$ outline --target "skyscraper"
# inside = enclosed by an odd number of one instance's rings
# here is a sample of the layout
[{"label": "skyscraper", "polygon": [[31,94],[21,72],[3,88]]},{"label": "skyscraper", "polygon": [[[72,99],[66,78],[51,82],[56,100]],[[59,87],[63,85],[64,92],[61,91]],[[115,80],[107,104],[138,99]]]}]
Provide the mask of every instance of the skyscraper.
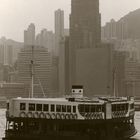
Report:
[{"label": "skyscraper", "polygon": [[[27,46],[22,49],[18,56],[17,66],[18,74],[18,81],[19,83],[23,83],[30,87],[31,85],[31,60],[34,59],[34,85],[34,95],[37,97],[41,97],[43,96],[42,92],[43,93],[48,95],[50,91],[50,87],[51,81],[50,82],[51,65],[50,54],[47,49],[48,48],[38,46],[34,46],[34,48],[33,50],[31,46]],[[30,88],[29,88],[29,92],[30,92]],[[28,97],[28,92],[27,95]]]},{"label": "skyscraper", "polygon": [[0,63],[3,65],[13,65],[17,59],[17,54],[21,47],[23,46],[22,43],[18,42],[15,41],[10,39],[5,39],[7,38],[3,37],[1,38],[0,39]]},{"label": "skyscraper", "polygon": [[35,45],[35,26],[32,22],[28,27],[28,29],[26,30],[24,30],[24,44],[25,46],[30,45]]},{"label": "skyscraper", "polygon": [[70,87],[71,89],[71,85],[76,84],[76,73],[78,73],[78,71],[76,71],[76,61],[77,51],[83,49],[90,49],[95,48],[100,44],[101,40],[101,17],[99,11],[99,0],[72,0],[71,12],[70,19]]},{"label": "skyscraper", "polygon": [[59,49],[62,36],[63,38],[64,36],[64,11],[60,9],[59,8],[56,12],[55,10],[55,55],[58,56],[59,56]]},{"label": "skyscraper", "polygon": [[71,12],[72,10],[70,17],[70,31],[71,47],[78,48],[91,48],[96,47],[96,45],[100,43],[101,37],[101,21],[100,23],[101,17],[99,11],[99,0],[72,0],[72,6]]},{"label": "skyscraper", "polygon": [[48,51],[52,53],[53,52],[54,52],[55,38],[55,36],[53,32],[51,31],[46,30],[48,29],[42,29],[40,33],[38,35],[37,33],[36,40],[36,45],[38,46],[42,46],[48,49]]}]

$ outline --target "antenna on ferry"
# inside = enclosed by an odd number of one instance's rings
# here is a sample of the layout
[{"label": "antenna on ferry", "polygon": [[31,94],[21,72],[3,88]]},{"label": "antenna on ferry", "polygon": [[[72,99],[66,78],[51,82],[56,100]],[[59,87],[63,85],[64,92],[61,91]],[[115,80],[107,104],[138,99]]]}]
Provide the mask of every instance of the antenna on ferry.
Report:
[{"label": "antenna on ferry", "polygon": [[114,67],[113,74],[113,95],[115,99],[116,96],[116,69]]}]

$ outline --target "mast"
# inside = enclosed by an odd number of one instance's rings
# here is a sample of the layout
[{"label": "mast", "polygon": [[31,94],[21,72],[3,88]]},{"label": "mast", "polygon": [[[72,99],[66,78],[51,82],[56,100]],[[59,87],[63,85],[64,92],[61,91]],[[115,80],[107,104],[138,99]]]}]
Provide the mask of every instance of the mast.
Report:
[{"label": "mast", "polygon": [[113,73],[113,95],[115,99],[116,96],[116,68],[114,68]]},{"label": "mast", "polygon": [[34,54],[33,49],[34,51],[34,46],[32,46],[32,50],[31,55],[32,55],[31,62],[31,98],[33,98],[34,94]]}]

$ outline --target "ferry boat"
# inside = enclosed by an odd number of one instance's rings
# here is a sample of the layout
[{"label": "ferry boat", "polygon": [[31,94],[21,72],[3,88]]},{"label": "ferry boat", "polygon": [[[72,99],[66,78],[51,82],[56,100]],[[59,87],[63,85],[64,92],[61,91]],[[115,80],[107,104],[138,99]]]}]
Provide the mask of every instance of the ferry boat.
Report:
[{"label": "ferry boat", "polygon": [[134,100],[132,97],[130,98],[121,97],[123,98],[115,97],[104,97],[94,98],[90,99],[82,96],[83,89],[72,88],[72,95],[64,98],[16,98],[12,99],[7,103],[6,118],[6,125],[5,136],[2,140],[64,140],[94,140],[112,140],[125,138],[129,138],[135,135],[137,132],[134,125],[134,117],[135,113],[134,106]]},{"label": "ferry boat", "polygon": [[[67,96],[63,98],[34,98],[33,95],[34,67],[33,69],[34,64],[34,60],[32,55],[31,66],[31,98],[17,98],[11,99],[7,102],[6,119],[6,125],[5,136],[2,140],[67,140],[104,140],[102,139],[109,140],[116,140],[124,138],[129,138],[135,135],[137,132],[134,125],[134,117],[135,113],[134,104],[134,98],[126,98],[110,97],[88,98],[83,96],[83,86],[73,86],[71,96]],[[33,53],[33,46],[32,51]]]}]

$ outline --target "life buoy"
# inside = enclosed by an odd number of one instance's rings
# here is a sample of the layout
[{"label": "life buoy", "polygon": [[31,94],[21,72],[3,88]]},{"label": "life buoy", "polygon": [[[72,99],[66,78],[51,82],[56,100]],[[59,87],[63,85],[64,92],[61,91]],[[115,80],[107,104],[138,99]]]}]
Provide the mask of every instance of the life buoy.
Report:
[{"label": "life buoy", "polygon": [[28,118],[32,118],[33,116],[32,112],[28,112],[27,115]]},{"label": "life buoy", "polygon": [[100,114],[96,113],[96,119],[99,119],[99,115]]},{"label": "life buoy", "polygon": [[26,117],[26,113],[25,112],[21,112],[19,115],[19,117],[25,118]]},{"label": "life buoy", "polygon": [[97,119],[100,119],[100,113],[97,114]]},{"label": "life buoy", "polygon": [[61,119],[61,116],[58,112],[56,115],[56,119]]},{"label": "life buoy", "polygon": [[51,119],[51,115],[48,113],[46,113],[45,116],[46,119]]},{"label": "life buoy", "polygon": [[72,113],[68,116],[70,116],[70,119],[74,119],[74,117]]},{"label": "life buoy", "polygon": [[34,118],[39,118],[39,113],[37,112],[34,113]]},{"label": "life buoy", "polygon": [[45,115],[42,111],[39,115],[40,118],[45,118]]},{"label": "life buoy", "polygon": [[94,117],[94,113],[91,114],[91,118],[93,121]]},{"label": "life buoy", "polygon": [[89,118],[91,121],[92,117],[92,113],[89,114]]},{"label": "life buoy", "polygon": [[56,115],[54,113],[51,115],[51,119],[56,119]]},{"label": "life buoy", "polygon": [[97,119],[99,119],[99,113],[97,113],[96,116]]},{"label": "life buoy", "polygon": [[85,115],[86,120],[87,119],[89,119],[89,114],[87,112]]},{"label": "life buoy", "polygon": [[94,119],[97,119],[97,116],[95,112],[94,115]]},{"label": "life buoy", "polygon": [[91,118],[91,113],[88,113],[87,116],[88,120],[92,119]]},{"label": "life buoy", "polygon": [[94,113],[91,114],[91,118],[93,121],[94,117]]},{"label": "life buoy", "polygon": [[65,115],[63,114],[61,114],[61,119],[65,119]]},{"label": "life buoy", "polygon": [[65,119],[70,119],[70,115],[68,114],[66,114],[65,117]]},{"label": "life buoy", "polygon": [[74,119],[77,119],[78,117],[78,115],[76,114],[74,114]]},{"label": "life buoy", "polygon": [[100,113],[99,116],[100,119],[103,119],[102,113]]}]

